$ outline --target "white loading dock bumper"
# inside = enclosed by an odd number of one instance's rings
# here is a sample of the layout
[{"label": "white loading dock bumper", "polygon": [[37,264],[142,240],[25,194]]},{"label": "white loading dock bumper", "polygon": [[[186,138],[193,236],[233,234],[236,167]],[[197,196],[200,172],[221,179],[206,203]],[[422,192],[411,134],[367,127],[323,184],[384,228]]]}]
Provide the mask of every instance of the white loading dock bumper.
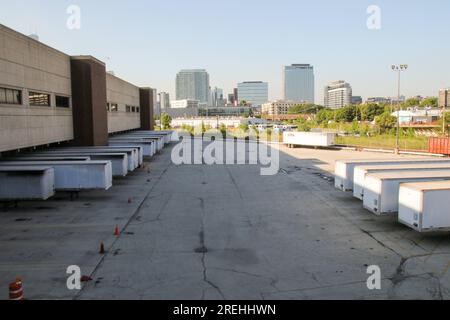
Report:
[{"label": "white loading dock bumper", "polygon": [[37,161],[23,162],[18,161],[14,162],[1,162],[2,167],[29,167],[44,166],[54,168],[55,178],[55,191],[75,191],[99,189],[103,190],[107,190],[112,187],[112,165],[110,161],[59,161]]},{"label": "white loading dock bumper", "polygon": [[[60,151],[47,151],[43,153],[33,153],[29,155],[34,158],[41,156],[45,157],[49,155],[54,155],[65,156],[76,155],[87,156],[91,158],[90,160],[104,160],[111,161],[112,165],[112,169],[113,177],[125,177],[128,173],[128,157],[126,153],[104,153],[89,151]],[[19,159],[15,161],[22,161],[22,158],[17,158]],[[28,157],[25,154],[24,158]]]},{"label": "white loading dock bumper", "polygon": [[47,200],[55,194],[55,174],[53,168],[45,166],[31,166],[27,167],[19,166],[2,166],[0,163],[0,201],[40,200]]}]

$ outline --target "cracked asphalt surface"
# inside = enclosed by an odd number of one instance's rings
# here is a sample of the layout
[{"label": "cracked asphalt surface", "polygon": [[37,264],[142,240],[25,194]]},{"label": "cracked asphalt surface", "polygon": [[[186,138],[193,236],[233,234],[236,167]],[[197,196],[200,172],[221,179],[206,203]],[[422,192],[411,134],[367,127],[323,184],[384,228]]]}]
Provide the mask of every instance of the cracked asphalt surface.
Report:
[{"label": "cracked asphalt surface", "polygon": [[[172,165],[169,147],[149,162],[150,174],[145,168],[124,179],[115,182],[115,188],[106,192],[92,192],[71,203],[63,198],[40,204],[28,203],[0,214],[0,276],[1,288],[5,293],[7,282],[20,275],[24,278],[25,294],[34,299],[60,298],[67,299],[246,299],[448,299],[450,295],[450,233],[420,234],[397,223],[395,217],[377,217],[364,210],[360,201],[347,194],[334,189],[332,173],[335,159],[356,158],[392,158],[392,155],[361,152],[280,148],[281,152],[281,171],[275,176],[260,176],[260,167],[251,165]],[[69,292],[65,287],[65,268],[73,263],[81,266],[84,274],[90,275],[94,280],[86,283],[81,291]],[[367,268],[377,264],[382,270],[382,290],[367,290]],[[107,255],[98,255],[99,242],[105,242]],[[114,238],[112,232],[115,224],[120,225],[120,237]],[[126,200],[133,193],[133,202],[129,205]]]}]

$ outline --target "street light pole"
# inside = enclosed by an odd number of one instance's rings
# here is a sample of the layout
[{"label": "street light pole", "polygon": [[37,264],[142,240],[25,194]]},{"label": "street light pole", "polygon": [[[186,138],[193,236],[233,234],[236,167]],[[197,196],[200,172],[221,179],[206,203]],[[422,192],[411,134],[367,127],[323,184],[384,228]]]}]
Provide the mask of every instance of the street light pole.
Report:
[{"label": "street light pole", "polygon": [[393,71],[397,72],[398,74],[398,82],[397,103],[397,119],[396,138],[396,142],[395,153],[399,155],[400,147],[399,141],[400,129],[400,105],[401,85],[401,73],[402,71],[406,71],[408,69],[408,65],[392,65],[391,67]]}]

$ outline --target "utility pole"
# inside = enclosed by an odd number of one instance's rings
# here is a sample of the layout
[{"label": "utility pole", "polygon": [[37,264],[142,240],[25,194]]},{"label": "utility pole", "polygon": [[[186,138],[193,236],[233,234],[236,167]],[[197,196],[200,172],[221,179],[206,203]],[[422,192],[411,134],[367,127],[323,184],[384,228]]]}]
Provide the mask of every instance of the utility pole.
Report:
[{"label": "utility pole", "polygon": [[446,119],[446,110],[448,102],[448,89],[445,89],[444,92],[444,100],[442,116],[443,120],[443,135],[446,136],[447,136]]},{"label": "utility pole", "polygon": [[397,103],[397,121],[396,138],[396,142],[395,153],[399,155],[400,147],[399,141],[400,129],[400,110],[401,80],[401,73],[402,71],[406,71],[408,69],[408,65],[392,65],[391,67],[393,71],[397,72],[398,74],[398,82]]}]

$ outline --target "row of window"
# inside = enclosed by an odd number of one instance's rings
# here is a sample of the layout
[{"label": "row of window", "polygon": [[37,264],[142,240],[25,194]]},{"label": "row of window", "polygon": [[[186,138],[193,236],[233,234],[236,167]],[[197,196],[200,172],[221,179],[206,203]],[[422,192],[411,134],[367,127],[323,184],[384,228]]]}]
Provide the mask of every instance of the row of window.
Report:
[{"label": "row of window", "polygon": [[135,112],[139,113],[140,112],[140,108],[139,107],[131,106],[127,105],[126,108],[126,112],[131,112],[135,113]]},{"label": "row of window", "polygon": [[[21,105],[23,101],[22,96],[23,95],[21,90],[6,88],[0,88],[0,104]],[[30,91],[28,94],[28,98],[30,106],[42,106],[51,107],[51,94]],[[56,107],[65,108],[70,108],[70,98],[68,97],[56,95],[55,98]]]},{"label": "row of window", "polygon": [[[118,112],[118,104],[114,103],[109,103],[108,101],[107,106],[107,111],[116,112]],[[140,107],[126,105],[126,112],[140,113]]]}]

